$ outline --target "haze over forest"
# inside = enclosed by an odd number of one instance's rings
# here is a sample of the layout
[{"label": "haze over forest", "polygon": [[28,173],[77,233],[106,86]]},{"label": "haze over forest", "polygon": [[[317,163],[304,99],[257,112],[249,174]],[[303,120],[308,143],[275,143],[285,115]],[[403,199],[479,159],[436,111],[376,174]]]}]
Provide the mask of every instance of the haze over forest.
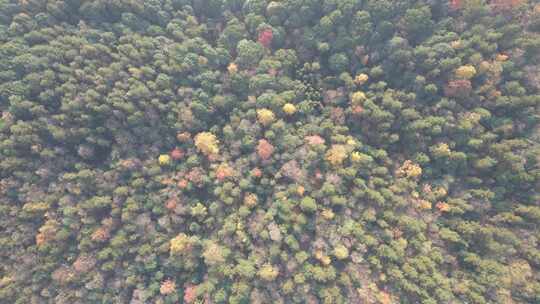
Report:
[{"label": "haze over forest", "polygon": [[540,303],[540,3],[529,0],[0,0],[0,303],[23,304],[127,303],[131,304],[222,303],[493,304]]}]

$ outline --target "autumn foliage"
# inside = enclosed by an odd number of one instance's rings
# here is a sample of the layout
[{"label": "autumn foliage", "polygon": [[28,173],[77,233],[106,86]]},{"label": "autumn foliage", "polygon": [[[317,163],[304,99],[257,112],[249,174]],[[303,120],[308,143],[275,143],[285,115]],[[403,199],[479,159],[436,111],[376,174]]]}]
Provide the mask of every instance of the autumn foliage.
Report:
[{"label": "autumn foliage", "polygon": [[171,151],[170,155],[173,160],[179,160],[183,158],[184,154],[185,154],[183,150],[179,148],[176,148]]},{"label": "autumn foliage", "polygon": [[540,303],[540,5],[538,0],[155,0],[0,0],[0,303],[126,303],[137,304],[304,303],[511,304]]},{"label": "autumn foliage", "polygon": [[264,47],[269,48],[271,45],[273,38],[273,31],[270,29],[265,29],[261,31],[260,31],[258,35],[258,42],[262,44]]},{"label": "autumn foliage", "polygon": [[474,66],[470,65],[464,65],[455,70],[455,74],[456,78],[460,79],[464,79],[467,80],[473,78],[477,73],[476,69]]},{"label": "autumn foliage", "polygon": [[327,151],[326,155],[326,159],[331,165],[336,166],[342,165],[343,161],[348,157],[348,153],[346,147],[343,145],[334,145]]},{"label": "autumn foliage", "polygon": [[422,171],[421,167],[410,160],[406,160],[402,165],[397,171],[397,175],[400,176],[404,177],[415,178],[419,177],[422,173]]},{"label": "autumn foliage", "polygon": [[190,250],[193,244],[192,239],[185,234],[181,233],[177,235],[177,236],[170,240],[170,253],[173,254],[179,254],[184,253]]},{"label": "autumn foliage", "polygon": [[462,8],[462,1],[464,0],[450,0],[449,3],[449,7],[453,10],[458,10]]},{"label": "autumn foliage", "polygon": [[490,2],[490,6],[495,10],[499,11],[503,11],[510,10],[526,2],[525,0],[491,0]]},{"label": "autumn foliage", "polygon": [[261,109],[257,110],[257,116],[258,120],[262,125],[267,126],[271,124],[275,119],[275,115],[271,110],[263,108],[264,109]]},{"label": "autumn foliage", "polygon": [[452,80],[445,86],[444,91],[445,95],[449,97],[462,97],[466,96],[470,93],[472,89],[472,85],[470,81],[468,80],[462,79],[458,79],[460,80]]},{"label": "autumn foliage", "polygon": [[274,151],[274,146],[269,143],[266,139],[261,139],[258,144],[257,147],[257,153],[262,160],[268,160],[271,156]]},{"label": "autumn foliage", "polygon": [[209,132],[201,132],[195,136],[195,145],[199,151],[208,156],[213,155],[215,155],[219,153],[218,141],[216,136],[213,134]]},{"label": "autumn foliage", "polygon": [[183,299],[186,304],[192,303],[196,300],[197,296],[197,287],[196,285],[188,284],[184,287],[184,295]]},{"label": "autumn foliage", "polygon": [[234,173],[233,169],[228,165],[229,164],[224,163],[218,166],[216,170],[216,177],[219,181],[223,181],[227,178],[232,176]]},{"label": "autumn foliage", "polygon": [[176,290],[176,285],[174,281],[170,279],[167,279],[161,283],[160,289],[160,293],[163,295],[168,295],[174,293]]}]

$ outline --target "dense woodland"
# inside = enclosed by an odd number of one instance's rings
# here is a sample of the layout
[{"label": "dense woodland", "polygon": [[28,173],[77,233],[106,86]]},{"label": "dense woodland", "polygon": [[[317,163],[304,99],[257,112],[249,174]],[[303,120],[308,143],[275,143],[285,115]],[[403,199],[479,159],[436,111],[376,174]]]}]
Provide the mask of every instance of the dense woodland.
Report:
[{"label": "dense woodland", "polygon": [[540,303],[540,3],[528,0],[0,0],[0,303],[159,303],[403,303],[407,304],[466,303]]}]

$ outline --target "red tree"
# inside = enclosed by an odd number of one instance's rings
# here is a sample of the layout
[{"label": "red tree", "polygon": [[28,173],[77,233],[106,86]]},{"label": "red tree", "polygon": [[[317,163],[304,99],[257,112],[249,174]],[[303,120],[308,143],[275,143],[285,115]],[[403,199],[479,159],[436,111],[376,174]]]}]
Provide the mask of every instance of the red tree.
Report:
[{"label": "red tree", "polygon": [[175,160],[179,160],[184,156],[184,152],[179,148],[176,148],[172,150],[170,154],[171,158]]},{"label": "red tree", "polygon": [[450,1],[449,5],[452,10],[459,10],[462,6],[461,0],[450,0]]},{"label": "red tree", "polygon": [[472,88],[471,82],[468,80],[451,80],[447,85],[444,90],[445,96],[452,97],[462,97],[466,96],[471,92]]},{"label": "red tree", "polygon": [[216,177],[219,181],[223,181],[234,174],[234,170],[226,164],[221,164],[216,170]]},{"label": "red tree", "polygon": [[260,139],[257,148],[257,152],[259,156],[262,160],[268,160],[272,154],[274,150],[274,148],[267,140],[263,139]]},{"label": "red tree", "polygon": [[271,29],[265,29],[260,32],[258,36],[258,42],[262,44],[264,47],[269,48],[272,42],[273,38],[273,33]]},{"label": "red tree", "polygon": [[187,303],[192,303],[196,298],[197,297],[196,292],[196,286],[194,285],[186,285],[184,291],[184,302]]},{"label": "red tree", "polygon": [[165,204],[165,208],[169,210],[173,210],[177,207],[178,203],[178,201],[174,198],[170,198],[172,199],[167,200]]},{"label": "red tree", "polygon": [[510,10],[519,5],[524,1],[522,0],[492,0],[490,3],[491,7],[496,11],[506,11]]},{"label": "red tree", "polygon": [[253,177],[258,178],[262,176],[262,170],[258,168],[254,168],[253,170],[252,168],[251,174]]}]

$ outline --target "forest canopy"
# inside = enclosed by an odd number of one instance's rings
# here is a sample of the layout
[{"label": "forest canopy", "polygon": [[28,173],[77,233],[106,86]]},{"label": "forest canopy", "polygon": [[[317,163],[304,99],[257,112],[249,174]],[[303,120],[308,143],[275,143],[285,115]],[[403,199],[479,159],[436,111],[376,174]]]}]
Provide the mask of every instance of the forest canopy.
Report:
[{"label": "forest canopy", "polygon": [[53,0],[0,0],[0,303],[151,303],[162,304],[185,303],[423,303],[540,303],[540,4],[532,0]]}]

